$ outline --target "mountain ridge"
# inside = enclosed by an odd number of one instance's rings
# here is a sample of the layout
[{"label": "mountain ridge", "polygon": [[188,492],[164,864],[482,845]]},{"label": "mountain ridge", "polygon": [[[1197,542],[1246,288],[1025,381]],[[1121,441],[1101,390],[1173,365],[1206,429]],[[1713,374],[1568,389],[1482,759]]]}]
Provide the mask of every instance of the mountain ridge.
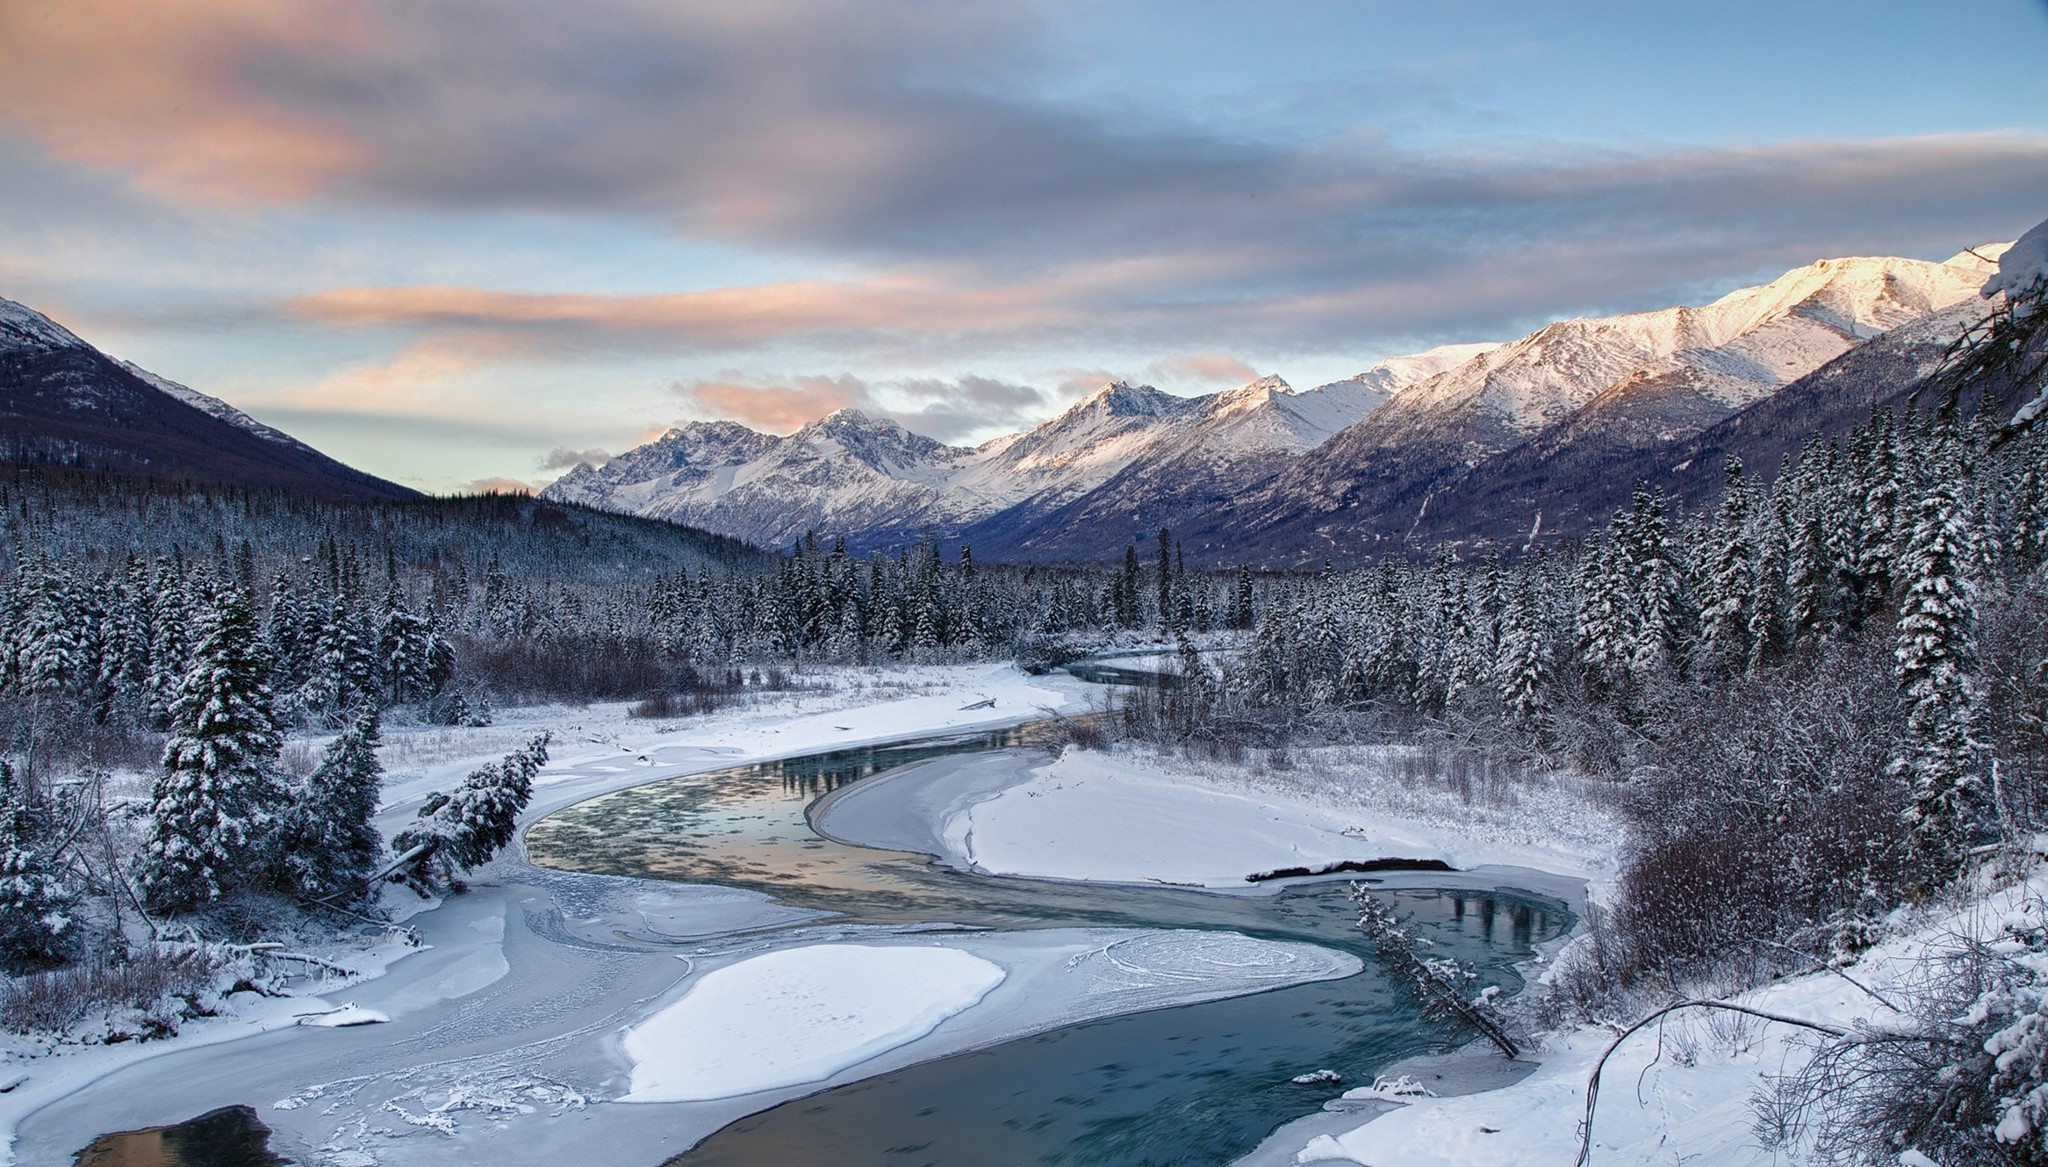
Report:
[{"label": "mountain ridge", "polygon": [[405,499],[419,497],[419,492],[350,467],[212,397],[105,354],[47,316],[15,301],[0,298],[0,455],[22,463],[45,463],[94,470],[293,490],[316,497],[342,499]]},{"label": "mountain ridge", "polygon": [[[926,539],[967,543],[989,560],[1105,561],[1162,526],[1176,530],[1198,562],[1316,563],[1326,554],[1346,563],[1436,538],[1507,540],[1510,526],[1555,534],[1581,530],[1601,516],[1571,502],[1545,504],[1544,493],[1567,481],[1588,498],[1606,494],[1587,485],[1603,466],[1633,465],[1643,452],[1671,448],[1756,405],[1876,337],[1976,300],[2002,244],[1935,261],[1866,256],[1818,260],[1700,305],[1555,321],[1506,344],[1451,345],[1385,361],[1354,377],[1297,392],[1276,376],[1195,398],[1113,380],[1040,425],[968,448],[894,442],[895,460],[847,455],[864,468],[825,475],[790,445],[815,445],[814,423],[788,436],[728,437],[718,466],[673,436],[724,423],[691,423],[600,468],[578,466],[543,495],[680,520],[776,546],[814,530],[869,551]],[[1469,521],[1451,516],[1472,508],[1488,513]],[[668,464],[649,453],[667,442]]]}]

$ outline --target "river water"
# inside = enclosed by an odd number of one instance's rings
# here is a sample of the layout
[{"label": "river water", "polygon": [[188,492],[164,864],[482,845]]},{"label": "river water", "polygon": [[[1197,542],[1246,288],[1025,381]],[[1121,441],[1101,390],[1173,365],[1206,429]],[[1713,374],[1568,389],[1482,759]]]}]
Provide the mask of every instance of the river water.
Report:
[{"label": "river water", "polygon": [[[561,869],[742,887],[862,922],[1012,928],[1103,926],[1229,930],[1257,937],[1318,943],[1364,955],[1368,969],[1351,978],[1087,1023],[910,1068],[800,1099],[736,1122],[671,1162],[685,1165],[894,1164],[942,1167],[1011,1167],[1022,1164],[1224,1164],[1250,1150],[1278,1123],[1317,1110],[1336,1090],[1292,1083],[1295,1075],[1330,1068],[1357,1085],[1394,1060],[1440,1047],[1443,1038],[1374,967],[1343,882],[1306,882],[1270,895],[1227,895],[1189,890],[989,877],[938,866],[926,856],[859,847],[822,838],[806,822],[806,807],[827,792],[915,761],[1035,746],[1029,728],[835,752],[677,777],[590,800],[534,823],[525,836],[531,862]],[[1529,894],[1402,890],[1385,892],[1449,953],[1478,965],[1486,982],[1519,988],[1512,968],[1570,923],[1563,905]]]}]

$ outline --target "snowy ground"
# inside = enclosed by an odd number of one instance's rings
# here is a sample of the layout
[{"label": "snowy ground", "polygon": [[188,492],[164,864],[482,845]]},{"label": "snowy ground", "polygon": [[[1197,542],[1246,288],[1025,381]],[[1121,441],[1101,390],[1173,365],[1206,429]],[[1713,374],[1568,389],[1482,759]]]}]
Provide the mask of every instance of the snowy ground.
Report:
[{"label": "snowy ground", "polygon": [[846,1081],[938,1056],[933,1052],[985,1047],[1081,1021],[1165,1005],[1217,999],[1251,991],[1353,975],[1361,964],[1347,954],[1303,944],[1262,941],[1231,933],[1123,929],[1050,929],[1025,932],[875,936],[858,944],[828,943],[781,948],[724,965],[689,982],[681,996],[629,1031],[622,1048],[633,1064],[628,1102],[689,1101],[734,1098],[790,1086]]},{"label": "snowy ground", "polygon": [[[1284,770],[1211,765],[1127,750],[1106,754],[1070,750],[1056,763],[1024,753],[931,761],[846,790],[815,810],[821,829],[840,838],[932,853],[978,870],[1068,879],[1199,884],[1213,890],[1242,889],[1247,872],[1390,856],[1444,858],[1473,876],[1552,891],[1537,874],[1489,865],[1527,866],[1589,882],[1596,897],[1612,884],[1619,839],[1616,824],[1600,807],[1598,790],[1555,775],[1504,778],[1474,787],[1397,766],[1398,752],[1335,750],[1298,754]],[[1590,1026],[1550,1037],[1533,1062],[1506,1063],[1480,1046],[1389,1068],[1428,1093],[1368,1087],[1333,1092],[1324,1112],[1284,1126],[1238,1167],[1355,1163],[1381,1167],[1547,1167],[1575,1159],[1588,1072],[1617,1029]],[[1621,1167],[1692,1163],[1753,1167],[1801,1162],[1797,1155],[1764,1150],[1754,1132],[1753,1097],[1769,1078],[1802,1066],[1812,1047],[1804,1030],[1696,1009],[1636,1035],[1608,1061],[1594,1129],[1593,1162]],[[2048,873],[2030,885],[1976,894],[1971,901],[1894,920],[1894,936],[1846,972],[1878,994],[1898,998],[1925,974],[1927,950],[1961,935],[1991,937],[2024,896],[2048,896]],[[1889,1007],[1842,975],[1819,970],[1733,998],[1754,1008],[1843,1027],[1890,1018]]]},{"label": "snowy ground", "polygon": [[[457,1162],[639,1164],[659,1162],[738,1116],[832,1084],[1088,1019],[1348,975],[1357,961],[1329,950],[1214,933],[1098,929],[955,933],[836,924],[747,892],[538,870],[514,853],[479,873],[470,893],[438,903],[404,902],[420,946],[383,945],[356,953],[358,973],[311,996],[233,1001],[235,1016],[195,1022],[171,1041],[63,1049],[0,1071],[19,1080],[0,1093],[0,1121],[13,1162],[62,1162],[102,1132],[173,1123],[226,1104],[250,1103],[276,1132],[272,1145],[304,1164],[350,1167]],[[499,726],[467,731],[397,727],[387,736],[386,828],[401,826],[421,798],[546,728],[556,732],[554,760],[540,777],[529,819],[603,792],[696,770],[817,750],[1013,724],[1055,709],[1082,711],[1101,691],[1066,678],[1035,678],[1000,666],[841,672],[822,689],[669,725],[628,719],[622,707],[502,711]],[[918,951],[881,961],[945,962],[937,988],[900,976],[897,996],[864,994],[844,1033],[806,1033],[818,1056],[799,1068],[735,1034],[772,1034],[790,1023],[791,991],[832,1013],[845,949]],[[716,1035],[691,997],[709,983],[724,1019],[749,1022]],[[780,962],[777,978],[717,975],[767,958]],[[964,972],[991,968],[1001,976],[969,1002]],[[703,1098],[707,1080],[753,1089],[743,1097]],[[635,1095],[702,1098],[689,1102],[622,1101]],[[688,1073],[678,1074],[677,1043],[690,1044]],[[350,1024],[300,1025],[315,1015]]]},{"label": "snowy ground", "polygon": [[[1754,1132],[1753,1097],[1770,1077],[1798,1069],[1810,1055],[1812,1035],[1802,1029],[1694,1009],[1632,1036],[1606,1063],[1595,1121],[1592,1162],[1605,1167],[1706,1163],[1731,1167],[1780,1167],[1805,1161],[1796,1153],[1764,1150]],[[1329,1129],[1331,1116],[1313,1116],[1277,1132],[1260,1163],[1370,1164],[1374,1167],[1541,1167],[1574,1161],[1589,1071],[1616,1031],[1589,1027],[1552,1039],[1539,1069],[1515,1085],[1453,1098],[1413,1099],[1383,1115]],[[1917,917],[1895,919],[1895,937],[1868,952],[1842,975],[1821,971],[1781,981],[1730,1000],[1766,1011],[1849,1029],[1864,1021],[1881,1026],[1897,1017],[1880,998],[1902,1001],[1926,976],[1930,947],[1951,945],[1959,935],[1987,938],[2030,897],[2037,901],[2048,891],[2048,878],[2038,870],[2030,883],[1988,892],[1978,889],[1965,904],[1922,910]],[[1291,1145],[1291,1156],[1272,1156],[1271,1148]]]},{"label": "snowy ground", "polygon": [[[1601,885],[1614,875],[1618,829],[1593,792],[1565,778],[1532,775],[1476,790],[1405,774],[1393,749],[1300,752],[1287,771],[1234,767],[1126,750],[1108,753],[1070,749],[1056,761],[1025,754],[935,760],[849,789],[818,807],[815,822],[829,835],[868,845],[931,853],[957,865],[988,873],[1123,883],[1160,883],[1246,891],[1250,873],[1380,859],[1439,859],[1460,870],[1509,867],[1545,872],[1571,883]],[[1551,879],[1525,889],[1554,892],[1559,881]]]}]

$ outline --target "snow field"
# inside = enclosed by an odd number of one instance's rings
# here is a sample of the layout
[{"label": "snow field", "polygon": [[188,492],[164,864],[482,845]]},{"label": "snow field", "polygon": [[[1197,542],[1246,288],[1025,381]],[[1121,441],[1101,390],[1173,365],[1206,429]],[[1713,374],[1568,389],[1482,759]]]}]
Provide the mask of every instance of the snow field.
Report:
[{"label": "snow field", "polygon": [[386,825],[394,829],[411,818],[410,809],[433,790],[452,788],[469,770],[514,748],[543,728],[555,732],[551,763],[537,775],[529,820],[590,796],[678,774],[816,751],[876,744],[908,737],[999,728],[1056,712],[1084,711],[1101,688],[1064,676],[1033,677],[1011,664],[983,664],[894,668],[821,668],[800,678],[818,689],[763,695],[757,703],[690,718],[647,720],[627,717],[628,703],[597,704],[581,710],[555,706],[500,710],[497,725],[475,729],[391,727],[380,754],[387,768],[383,805]]},{"label": "snow field", "polygon": [[1133,883],[1154,882],[1243,889],[1249,873],[1389,858],[1440,859],[1461,870],[1484,865],[1524,866],[1601,883],[1613,879],[1619,829],[1590,793],[1571,783],[1541,778],[1506,791],[1491,805],[1404,781],[1385,752],[1331,751],[1331,758],[1305,760],[1287,775],[1136,753],[1107,754],[1069,749],[1059,760],[1032,770],[1028,779],[954,810],[939,834],[954,857],[997,874]]},{"label": "snow field", "polygon": [[704,974],[683,997],[630,1029],[622,1045],[634,1064],[630,1090],[623,1102],[704,1101],[819,1081],[928,1034],[943,1020],[974,1005],[1005,979],[1004,969],[986,960],[951,948],[818,944],[770,952]]}]

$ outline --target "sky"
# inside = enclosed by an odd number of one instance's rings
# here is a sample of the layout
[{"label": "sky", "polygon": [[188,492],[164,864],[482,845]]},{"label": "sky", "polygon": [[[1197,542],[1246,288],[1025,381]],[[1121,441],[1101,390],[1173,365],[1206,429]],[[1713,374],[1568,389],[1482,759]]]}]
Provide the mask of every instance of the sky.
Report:
[{"label": "sky", "polygon": [[1511,338],[1553,319],[1703,302],[1821,257],[1888,254],[1940,260],[1972,244],[2013,239],[2048,212],[2048,1],[1587,3],[1514,0],[979,0],[972,4],[895,0],[451,0],[7,0],[0,4],[0,295],[46,312],[107,351],[218,397],[368,471],[432,491],[539,485],[694,419],[728,418],[780,433],[840,407],[857,407],[948,442],[970,444],[1044,420],[1110,378],[1200,394],[1274,373],[1303,389],[1436,344]]}]

